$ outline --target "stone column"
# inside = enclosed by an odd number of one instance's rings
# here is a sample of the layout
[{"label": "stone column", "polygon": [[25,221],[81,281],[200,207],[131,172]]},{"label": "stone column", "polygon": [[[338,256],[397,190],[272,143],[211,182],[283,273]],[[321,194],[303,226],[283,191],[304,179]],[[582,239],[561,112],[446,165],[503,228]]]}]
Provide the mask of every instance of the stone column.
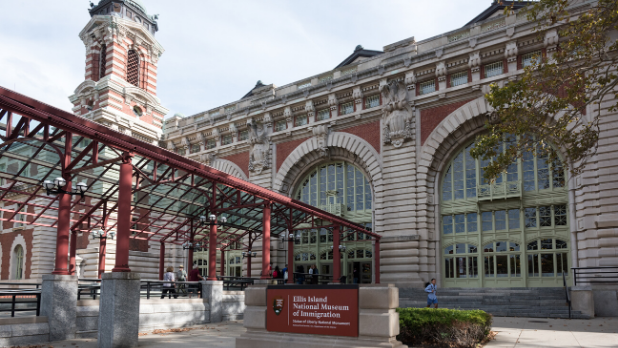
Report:
[{"label": "stone column", "polygon": [[98,345],[99,348],[133,347],[138,347],[139,318],[140,296],[140,274],[133,272],[113,272],[102,274],[99,314]]},{"label": "stone column", "polygon": [[48,318],[49,328],[49,337],[50,341],[55,341],[75,338],[76,326],[77,296],[77,276],[51,274],[53,275],[42,275],[41,315]]},{"label": "stone column", "polygon": [[220,322],[222,321],[223,311],[222,305],[223,299],[223,281],[216,281],[206,280],[201,282],[202,286],[202,295],[203,299],[208,301],[210,309],[210,323]]}]

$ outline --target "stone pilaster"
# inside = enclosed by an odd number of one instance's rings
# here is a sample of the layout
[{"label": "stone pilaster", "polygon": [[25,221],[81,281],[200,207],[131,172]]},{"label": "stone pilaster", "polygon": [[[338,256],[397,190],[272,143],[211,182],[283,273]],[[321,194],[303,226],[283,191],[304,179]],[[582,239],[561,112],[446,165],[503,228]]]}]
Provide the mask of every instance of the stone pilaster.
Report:
[{"label": "stone pilaster", "polygon": [[140,274],[132,272],[115,272],[113,273],[105,273],[102,275],[99,317],[98,347],[102,348],[131,347],[138,347],[139,319],[140,295]]}]

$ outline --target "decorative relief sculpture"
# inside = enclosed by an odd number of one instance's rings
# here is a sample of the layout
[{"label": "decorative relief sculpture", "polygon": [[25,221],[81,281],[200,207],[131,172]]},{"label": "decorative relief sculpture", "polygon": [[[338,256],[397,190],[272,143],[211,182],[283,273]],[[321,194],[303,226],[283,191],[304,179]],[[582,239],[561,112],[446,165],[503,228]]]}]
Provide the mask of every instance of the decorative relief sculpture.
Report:
[{"label": "decorative relief sculpture", "polygon": [[270,168],[271,164],[271,155],[272,151],[268,131],[268,127],[258,124],[251,118],[247,120],[247,127],[249,135],[248,142],[250,146],[249,163],[249,170],[259,175],[265,169]]},{"label": "decorative relief sculpture", "polygon": [[314,117],[315,115],[315,108],[312,100],[308,100],[306,103],[305,107],[305,111],[310,119]]},{"label": "decorative relief sculpture", "polygon": [[204,154],[201,154],[200,157],[200,161],[205,164],[209,166],[214,162],[215,158],[215,154],[213,153],[208,153]]},{"label": "decorative relief sculpture", "polygon": [[328,146],[328,127],[322,124],[317,126],[313,128],[312,132],[317,141],[318,145],[318,150],[321,156],[330,158],[330,154]]},{"label": "decorative relief sculpture", "polygon": [[480,53],[481,52],[478,51],[470,53],[470,57],[468,63],[472,73],[479,72],[480,70],[480,66],[481,62]]},{"label": "decorative relief sculpture", "polygon": [[518,52],[517,43],[515,42],[509,42],[506,44],[505,53],[505,59],[506,57],[508,63],[512,63],[517,61],[517,56]]},{"label": "decorative relief sculpture", "polygon": [[385,143],[390,143],[395,147],[401,147],[405,140],[413,138],[412,119],[412,110],[407,99],[407,91],[403,82],[393,80],[388,83],[380,86],[380,90],[384,104],[382,111],[385,122],[383,130]]}]

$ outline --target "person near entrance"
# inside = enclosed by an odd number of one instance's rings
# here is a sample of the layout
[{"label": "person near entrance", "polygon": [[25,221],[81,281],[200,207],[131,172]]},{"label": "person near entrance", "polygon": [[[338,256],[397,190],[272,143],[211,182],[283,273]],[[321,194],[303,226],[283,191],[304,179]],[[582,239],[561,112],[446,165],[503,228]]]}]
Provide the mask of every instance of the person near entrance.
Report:
[{"label": "person near entrance", "polygon": [[[193,267],[193,269],[189,272],[188,279],[190,281],[200,281],[204,279],[201,275],[200,276],[199,270],[197,267],[197,262],[194,262]],[[200,283],[196,283],[198,284],[190,284],[189,287],[189,297],[190,299],[192,293],[200,293],[202,289],[202,284]]]},{"label": "person near entrance", "polygon": [[[188,275],[185,270],[183,265],[179,265],[179,269],[176,273],[176,280],[180,282],[188,281],[187,280]],[[180,293],[186,294],[187,292],[185,284],[178,284],[177,288]]]},{"label": "person near entrance", "polygon": [[436,294],[437,290],[436,284],[436,280],[434,277],[426,287],[424,291],[428,293],[427,304],[427,308],[428,308],[433,304],[434,304],[434,308],[438,308],[438,302]]},{"label": "person near entrance", "polygon": [[163,281],[167,281],[167,283],[163,283],[161,298],[162,300],[169,291],[170,296],[170,298],[173,294],[174,298],[178,298],[178,295],[176,293],[174,281],[175,283],[175,280],[174,267],[170,266],[166,268],[166,273],[164,274]]},{"label": "person near entrance", "polygon": [[282,272],[283,276],[284,282],[287,283],[288,277],[288,265],[286,264],[284,268],[283,268],[281,272]]},{"label": "person near entrance", "polygon": [[311,268],[310,273],[312,274],[311,281],[312,284],[318,284],[318,280],[319,276],[318,277],[319,272],[316,265],[315,264],[311,266]]}]

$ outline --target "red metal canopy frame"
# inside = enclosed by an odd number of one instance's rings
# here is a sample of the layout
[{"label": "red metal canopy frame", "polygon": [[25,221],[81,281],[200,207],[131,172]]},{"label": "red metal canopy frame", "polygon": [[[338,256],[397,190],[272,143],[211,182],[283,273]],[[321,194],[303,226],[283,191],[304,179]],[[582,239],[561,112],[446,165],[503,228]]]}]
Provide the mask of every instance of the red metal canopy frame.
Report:
[{"label": "red metal canopy frame", "polygon": [[[359,225],[299,201],[255,185],[159,147],[134,138],[82,117],[71,114],[0,86],[0,176],[3,180],[0,189],[2,221],[57,228],[57,242],[54,274],[74,274],[77,234],[99,229],[117,231],[117,246],[114,272],[128,272],[130,239],[161,242],[161,263],[164,255],[165,243],[180,244],[187,242],[209,244],[208,279],[215,280],[217,249],[223,253],[239,243],[250,249],[257,238],[262,238],[262,278],[269,278],[270,237],[302,229],[327,228],[333,230],[333,260],[340,260],[339,244],[346,234],[360,232],[375,242],[375,281],[379,284],[379,236]],[[79,182],[87,183],[88,188],[84,198],[63,193],[47,195],[42,183],[58,177],[64,178],[69,188]],[[228,223],[221,226],[200,221],[200,216],[226,216]],[[103,273],[105,239],[101,239],[99,272]],[[340,262],[333,262],[333,275],[335,283],[340,279]],[[288,240],[288,264],[293,265],[293,242]],[[192,266],[192,249],[189,249],[189,266]],[[14,210],[6,208],[15,204]],[[65,256],[70,253],[69,262]]]}]

